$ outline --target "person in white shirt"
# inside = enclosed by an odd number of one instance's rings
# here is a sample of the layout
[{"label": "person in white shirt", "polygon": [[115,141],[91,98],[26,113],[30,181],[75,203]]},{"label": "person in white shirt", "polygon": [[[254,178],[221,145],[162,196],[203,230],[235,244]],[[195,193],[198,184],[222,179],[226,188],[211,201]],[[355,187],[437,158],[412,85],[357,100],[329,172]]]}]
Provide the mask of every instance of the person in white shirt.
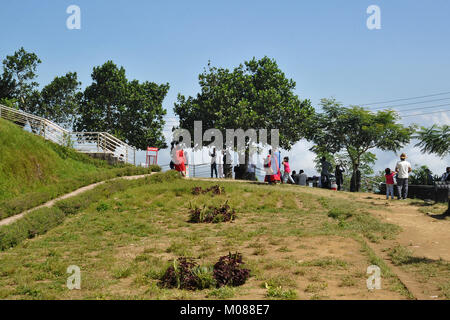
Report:
[{"label": "person in white shirt", "polygon": [[218,177],[220,178],[224,178],[224,169],[223,156],[223,152],[218,152],[217,155],[217,160],[216,160],[218,172]]},{"label": "person in white shirt", "polygon": [[401,153],[400,160],[397,164],[395,170],[398,172],[397,177],[397,179],[398,199],[401,200],[401,199],[406,200],[408,195],[408,182],[409,174],[412,170],[411,165],[406,159],[407,157],[405,153]]},{"label": "person in white shirt", "polygon": [[450,182],[450,167],[448,167],[447,166],[446,171],[441,177],[441,181],[446,182]]}]

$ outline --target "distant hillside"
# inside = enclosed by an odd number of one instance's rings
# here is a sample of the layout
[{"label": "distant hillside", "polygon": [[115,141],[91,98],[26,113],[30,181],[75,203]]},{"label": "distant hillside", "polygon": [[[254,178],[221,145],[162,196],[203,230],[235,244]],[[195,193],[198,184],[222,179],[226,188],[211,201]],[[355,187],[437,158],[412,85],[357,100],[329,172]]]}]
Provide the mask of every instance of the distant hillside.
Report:
[{"label": "distant hillside", "polygon": [[71,191],[82,186],[118,176],[145,173],[148,169],[136,168],[131,166],[113,167],[108,165],[103,161],[93,159],[86,155],[81,154],[70,148],[66,148],[45,140],[24,130],[10,122],[0,119],[0,218],[11,215],[40,204],[57,196]]}]

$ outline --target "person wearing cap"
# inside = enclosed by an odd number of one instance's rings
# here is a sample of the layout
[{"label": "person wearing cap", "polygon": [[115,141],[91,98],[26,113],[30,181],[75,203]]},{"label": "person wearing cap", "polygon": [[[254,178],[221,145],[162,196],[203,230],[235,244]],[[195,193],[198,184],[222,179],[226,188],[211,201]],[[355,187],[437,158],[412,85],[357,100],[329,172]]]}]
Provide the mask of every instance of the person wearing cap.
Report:
[{"label": "person wearing cap", "polygon": [[395,170],[398,172],[397,177],[397,179],[398,199],[401,200],[401,199],[406,200],[408,195],[408,182],[409,174],[412,170],[411,165],[406,159],[407,157],[405,153],[401,153],[400,160],[397,164]]}]

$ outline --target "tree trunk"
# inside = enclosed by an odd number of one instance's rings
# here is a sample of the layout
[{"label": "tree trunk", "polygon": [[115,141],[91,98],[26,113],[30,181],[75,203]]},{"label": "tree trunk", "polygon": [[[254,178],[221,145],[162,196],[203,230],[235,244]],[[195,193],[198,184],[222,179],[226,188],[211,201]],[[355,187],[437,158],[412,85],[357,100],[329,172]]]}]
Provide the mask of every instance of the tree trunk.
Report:
[{"label": "tree trunk", "polygon": [[361,174],[359,168],[359,163],[354,163],[353,166],[353,170],[350,185],[350,191],[353,192],[359,192],[361,183]]},{"label": "tree trunk", "polygon": [[248,180],[256,180],[256,175],[255,177],[256,172],[249,172],[250,154],[250,148],[247,144],[245,152],[245,163],[243,164],[239,164],[239,165],[235,167],[235,179]]}]

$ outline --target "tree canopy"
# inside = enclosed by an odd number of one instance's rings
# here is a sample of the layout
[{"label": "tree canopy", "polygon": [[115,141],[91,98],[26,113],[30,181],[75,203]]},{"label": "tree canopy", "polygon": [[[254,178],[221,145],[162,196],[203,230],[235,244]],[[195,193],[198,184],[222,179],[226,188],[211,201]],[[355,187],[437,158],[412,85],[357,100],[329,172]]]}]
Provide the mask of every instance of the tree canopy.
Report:
[{"label": "tree canopy", "polygon": [[416,146],[421,148],[422,153],[428,153],[435,154],[441,157],[446,157],[444,156],[450,155],[450,126],[446,125],[440,126],[433,125],[432,127],[428,128],[422,127],[415,137],[419,142]]},{"label": "tree canopy", "polygon": [[372,149],[376,148],[386,151],[391,151],[395,152],[399,151],[402,147],[410,142],[411,136],[415,130],[414,126],[406,127],[396,121],[400,117],[392,110],[379,111],[375,113],[357,106],[344,107],[334,99],[322,99],[321,104],[323,112],[316,115],[313,121],[316,127],[308,139],[314,142],[313,152],[322,152],[337,153],[345,151],[352,163],[353,175],[353,181],[352,190],[358,191],[360,186],[359,179],[356,178],[360,168],[362,156]]},{"label": "tree canopy", "polygon": [[86,88],[82,96],[75,127],[79,131],[103,131],[108,132],[134,146],[141,149],[145,149],[149,146],[165,148],[166,144],[162,133],[164,122],[163,117],[166,113],[162,103],[169,89],[169,84],[157,84],[146,81],[141,83],[137,80],[129,81],[126,76],[124,68],[116,66],[111,60],[100,66],[94,68],[92,74],[92,84]]},{"label": "tree canopy", "polygon": [[[294,92],[296,84],[292,79],[288,79],[278,66],[275,60],[265,57],[259,60],[253,59],[245,62],[232,70],[214,67],[209,63],[207,68],[198,77],[201,90],[196,97],[186,97],[179,94],[174,110],[180,119],[180,127],[189,130],[193,136],[194,121],[203,121],[203,130],[214,128],[220,130],[225,138],[225,129],[267,129],[268,134],[273,129],[279,129],[280,146],[288,150],[298,141],[304,137],[305,133],[309,128],[306,124],[306,120],[314,114],[314,110],[309,100],[301,100]],[[267,141],[270,143],[270,136]]]},{"label": "tree canopy", "polygon": [[34,81],[37,77],[36,70],[41,61],[35,53],[29,53],[22,47],[12,55],[6,57],[3,61],[3,72],[0,78],[0,99],[5,99],[23,104],[26,98],[31,95],[33,91],[38,85],[38,83]]},{"label": "tree canopy", "polygon": [[69,72],[66,75],[54,78],[52,82],[44,87],[41,91],[35,90],[32,93],[25,101],[25,111],[45,118],[55,122],[65,127],[70,129],[73,127],[82,93],[78,90],[81,84],[78,80],[76,72]]}]

